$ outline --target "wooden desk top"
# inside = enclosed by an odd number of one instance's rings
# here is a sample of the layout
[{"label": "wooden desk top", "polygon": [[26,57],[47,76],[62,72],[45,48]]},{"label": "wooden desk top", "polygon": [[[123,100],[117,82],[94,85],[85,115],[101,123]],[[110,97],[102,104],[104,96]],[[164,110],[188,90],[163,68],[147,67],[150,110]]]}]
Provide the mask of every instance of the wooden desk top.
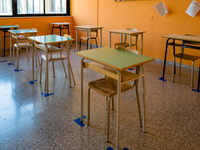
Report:
[{"label": "wooden desk top", "polygon": [[63,42],[74,41],[74,39],[70,38],[62,37],[64,36],[52,35],[46,35],[44,36],[38,36],[28,37],[27,39],[34,41],[38,43],[45,44],[62,43]]},{"label": "wooden desk top", "polygon": [[110,33],[125,34],[130,35],[135,35],[145,33],[145,31],[135,31],[124,29],[117,29],[115,30],[109,30]]},{"label": "wooden desk top", "polygon": [[102,29],[104,27],[98,26],[92,26],[87,25],[83,26],[75,26],[75,28],[84,29]]},{"label": "wooden desk top", "polygon": [[19,28],[19,26],[13,25],[2,25],[4,26],[0,26],[0,29],[4,29],[13,28]]},{"label": "wooden desk top", "polygon": [[164,35],[161,37],[168,38],[178,40],[182,40],[196,42],[200,42],[200,36],[195,36],[185,35],[175,34],[172,34],[168,35]]},{"label": "wooden desk top", "polygon": [[123,51],[110,48],[106,47],[102,47],[104,48],[100,48],[89,50],[77,52],[75,54],[90,60],[106,65],[119,70],[121,71],[134,67],[150,62],[155,60],[154,58],[142,55],[139,55]]},{"label": "wooden desk top", "polygon": [[49,24],[60,25],[70,25],[70,23],[68,22],[61,22],[59,23],[51,23]]},{"label": "wooden desk top", "polygon": [[31,33],[29,34],[33,33],[37,33],[39,32],[34,30],[28,29],[20,29],[16,30],[9,30],[7,31],[13,34],[22,34]]}]

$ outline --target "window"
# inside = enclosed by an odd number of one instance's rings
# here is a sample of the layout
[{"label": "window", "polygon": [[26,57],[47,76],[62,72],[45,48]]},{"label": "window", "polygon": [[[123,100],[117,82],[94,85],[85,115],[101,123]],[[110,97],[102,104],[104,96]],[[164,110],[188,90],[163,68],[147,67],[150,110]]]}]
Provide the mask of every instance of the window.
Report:
[{"label": "window", "polygon": [[70,15],[69,6],[69,1],[71,0],[0,0],[0,17],[5,16],[46,16],[63,15]]},{"label": "window", "polygon": [[5,15],[3,16],[12,15],[12,0],[0,0],[0,15]]}]

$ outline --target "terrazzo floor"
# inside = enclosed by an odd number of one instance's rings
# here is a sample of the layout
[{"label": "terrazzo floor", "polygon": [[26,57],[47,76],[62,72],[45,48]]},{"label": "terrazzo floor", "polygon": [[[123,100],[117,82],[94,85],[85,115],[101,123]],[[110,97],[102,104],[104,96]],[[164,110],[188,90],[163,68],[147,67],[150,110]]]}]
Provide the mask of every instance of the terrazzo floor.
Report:
[{"label": "terrazzo floor", "polygon": [[[12,67],[8,65],[9,57],[0,57],[0,61],[8,60],[7,62],[0,62],[0,150],[94,150],[104,150],[110,147],[115,148],[116,140],[116,96],[115,99],[115,110],[111,112],[110,144],[106,142],[106,108],[105,97],[91,90],[91,125],[81,127],[73,121],[80,117],[80,57],[74,54],[75,46],[72,47],[71,54],[71,62],[76,82],[70,89],[69,84],[68,77],[65,77],[61,62],[55,62],[56,76],[57,77],[53,78],[52,66],[50,62],[49,67],[50,92],[55,94],[48,97],[44,97],[40,94],[44,91],[44,72],[41,85],[38,81],[33,85],[29,84],[31,77],[31,62],[27,62],[26,52],[20,53],[20,68],[24,71],[15,72],[16,65]],[[200,93],[192,91],[190,87],[190,67],[183,67],[181,76],[175,74],[175,82],[171,82],[172,65],[167,63],[166,74],[167,83],[157,79],[162,75],[163,62],[154,61],[145,65],[146,73],[146,119],[147,133],[143,133],[142,129],[139,124],[136,96],[132,90],[122,94],[122,98],[121,113],[122,113],[121,122],[120,149],[127,148],[130,150],[200,150]],[[84,69],[84,115],[87,115],[87,82],[103,77],[104,76],[88,69]],[[194,88],[198,87],[197,86],[198,71],[195,69]],[[39,67],[37,67],[35,75],[39,81]],[[141,81],[140,79],[139,92],[141,98],[142,98]],[[39,56],[45,52],[39,51]],[[43,65],[43,72],[46,66]],[[142,105],[142,100],[140,99]]]}]

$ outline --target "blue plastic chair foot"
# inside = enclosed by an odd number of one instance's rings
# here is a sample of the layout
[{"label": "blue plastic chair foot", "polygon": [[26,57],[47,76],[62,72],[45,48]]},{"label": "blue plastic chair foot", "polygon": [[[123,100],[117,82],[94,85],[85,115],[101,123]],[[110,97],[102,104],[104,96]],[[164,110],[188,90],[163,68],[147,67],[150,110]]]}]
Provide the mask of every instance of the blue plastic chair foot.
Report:
[{"label": "blue plastic chair foot", "polygon": [[192,91],[199,92],[200,94],[200,90],[192,89],[191,88]]},{"label": "blue plastic chair foot", "polygon": [[15,72],[23,71],[23,69],[18,69],[20,70],[14,69]]},{"label": "blue plastic chair foot", "polygon": [[7,60],[3,60],[5,61],[0,61],[0,63],[5,62],[7,62]]},{"label": "blue plastic chair foot", "polygon": [[[29,82],[32,86],[34,83],[33,81],[29,81]],[[33,80],[36,81],[38,80]]]},{"label": "blue plastic chair foot", "polygon": [[168,80],[164,80],[163,77],[160,77],[159,80],[166,82]]},{"label": "blue plastic chair foot", "polygon": [[127,70],[131,70],[129,71],[134,70],[135,70],[135,68],[130,68]]},{"label": "blue plastic chair foot", "polygon": [[[81,118],[80,117],[74,120],[79,126],[84,127],[85,125],[82,121],[81,123]],[[87,116],[83,115],[83,119],[87,118],[85,117]]]},{"label": "blue plastic chair foot", "polygon": [[12,63],[8,63],[8,65],[12,65]]},{"label": "blue plastic chair foot", "polygon": [[45,97],[50,96],[55,94],[53,93],[47,94],[44,92],[40,93]]}]

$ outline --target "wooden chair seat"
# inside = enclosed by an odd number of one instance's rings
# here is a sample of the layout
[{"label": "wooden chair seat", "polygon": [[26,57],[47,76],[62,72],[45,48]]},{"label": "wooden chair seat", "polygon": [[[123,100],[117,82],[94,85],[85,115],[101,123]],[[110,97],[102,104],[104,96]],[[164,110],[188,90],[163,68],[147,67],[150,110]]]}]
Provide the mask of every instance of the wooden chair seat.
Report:
[{"label": "wooden chair seat", "polygon": [[[108,97],[112,97],[112,96],[117,94],[117,80],[113,79],[109,77],[106,77],[104,78],[90,82],[88,84],[89,87],[95,91],[103,95]],[[132,88],[132,86],[128,84],[123,84],[121,88],[122,89],[122,93],[123,92]]]},{"label": "wooden chair seat", "polygon": [[[49,44],[47,44],[49,51],[60,51],[63,49]],[[37,44],[36,47],[43,50],[46,50],[46,46],[43,44]]]},{"label": "wooden chair seat", "polygon": [[194,61],[200,58],[200,56],[196,56],[182,53],[179,53],[175,54],[175,57],[183,59],[188,60]]},{"label": "wooden chair seat", "polygon": [[[67,57],[59,53],[52,53],[54,54],[49,54],[48,57],[49,62],[50,61],[63,60],[67,59]],[[42,57],[46,62],[46,55],[42,55]]]},{"label": "wooden chair seat", "polygon": [[[28,43],[18,43],[18,48],[23,48],[24,46],[24,48],[28,47],[32,47],[32,45]],[[14,44],[14,47],[17,47],[17,44]]]},{"label": "wooden chair seat", "polygon": [[[116,46],[125,47],[129,47],[129,43],[125,43],[124,42],[120,43],[115,43],[115,48]],[[131,46],[135,46],[137,44],[131,44]]]}]

